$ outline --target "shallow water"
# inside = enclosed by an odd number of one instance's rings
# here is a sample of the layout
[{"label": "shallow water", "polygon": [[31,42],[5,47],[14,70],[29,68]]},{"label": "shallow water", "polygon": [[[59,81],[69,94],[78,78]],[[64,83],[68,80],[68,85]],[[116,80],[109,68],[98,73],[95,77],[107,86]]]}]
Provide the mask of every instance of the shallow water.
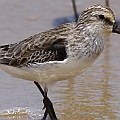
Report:
[{"label": "shallow water", "polygon": [[[49,96],[54,105],[56,113],[59,119],[60,120],[120,120],[120,59],[120,53],[119,55],[120,47],[120,39],[119,35],[115,34],[110,36],[110,38],[104,51],[98,59],[86,72],[79,76],[73,79],[58,82],[52,86],[49,91]],[[43,0],[34,0],[18,0],[20,1],[12,0],[0,0],[0,45],[16,42],[26,38],[37,33],[41,32],[54,27],[63,22],[63,18],[69,20],[73,19],[73,11],[72,6],[70,0],[65,0],[64,2],[59,0],[49,0],[51,1]],[[0,78],[1,76],[0,85],[0,120],[27,120],[40,119],[44,112],[43,110],[42,97],[33,82],[31,82],[14,78],[0,70]],[[94,0],[84,0],[84,2],[76,0],[78,12],[80,12],[90,5],[98,3]],[[115,1],[110,1],[110,5],[116,14],[117,18],[120,19],[120,14],[119,10],[120,0],[113,0]],[[98,2],[104,4],[104,0]]]}]

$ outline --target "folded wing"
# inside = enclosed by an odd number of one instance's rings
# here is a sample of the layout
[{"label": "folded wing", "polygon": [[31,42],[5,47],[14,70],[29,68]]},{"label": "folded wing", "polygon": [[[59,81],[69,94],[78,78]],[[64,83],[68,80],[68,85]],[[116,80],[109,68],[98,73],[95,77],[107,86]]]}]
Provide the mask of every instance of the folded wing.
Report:
[{"label": "folded wing", "polygon": [[66,26],[68,26],[68,24],[64,24],[54,29],[52,29],[48,31],[37,34],[26,39],[17,43],[8,45],[0,46],[0,64],[3,64],[11,66],[19,67],[26,66],[30,64],[41,63],[51,61],[62,61],[67,58],[67,56],[66,47],[68,43],[67,42],[67,35],[71,28]]}]

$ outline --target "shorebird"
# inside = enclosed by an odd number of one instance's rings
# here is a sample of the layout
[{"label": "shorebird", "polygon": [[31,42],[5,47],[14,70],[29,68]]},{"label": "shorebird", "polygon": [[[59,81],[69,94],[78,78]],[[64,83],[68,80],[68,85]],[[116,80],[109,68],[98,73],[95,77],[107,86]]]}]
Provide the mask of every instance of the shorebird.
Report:
[{"label": "shorebird", "polygon": [[[27,80],[34,81],[34,82],[42,94],[44,98],[43,100],[46,110],[44,115],[43,120],[45,120],[48,114],[52,120],[57,120],[52,104],[52,103],[47,96],[48,87],[52,84],[58,81],[72,78],[77,76],[84,72],[88,68],[92,65],[92,64],[99,56],[102,52],[105,46],[106,41],[111,33],[116,33],[120,34],[120,30],[118,28],[115,20],[115,16],[113,12],[109,7],[103,5],[97,4],[99,5],[94,5],[87,8],[82,13],[79,17],[77,22],[68,23],[38,34],[32,36],[26,39],[16,43],[7,45],[0,46],[0,68],[9,74],[15,77]],[[43,90],[41,87],[42,84]]]}]

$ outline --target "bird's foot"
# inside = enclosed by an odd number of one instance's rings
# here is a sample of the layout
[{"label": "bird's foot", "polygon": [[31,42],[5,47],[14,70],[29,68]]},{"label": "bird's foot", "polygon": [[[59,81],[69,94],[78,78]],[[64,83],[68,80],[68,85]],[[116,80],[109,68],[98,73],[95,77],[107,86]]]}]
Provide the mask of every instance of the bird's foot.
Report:
[{"label": "bird's foot", "polygon": [[52,120],[58,120],[55,113],[52,102],[50,100],[47,96],[47,95],[46,91],[44,97],[43,102],[44,104],[47,112],[49,115],[51,119]]},{"label": "bird's foot", "polygon": [[47,90],[46,88],[43,92],[43,90],[39,84],[38,82],[34,81],[35,84],[38,88],[44,98],[43,100],[44,106],[43,110],[45,108],[46,109],[43,117],[41,120],[47,120],[47,119],[48,114],[50,119],[48,120],[58,120],[55,113],[52,102],[50,100],[47,96]]}]

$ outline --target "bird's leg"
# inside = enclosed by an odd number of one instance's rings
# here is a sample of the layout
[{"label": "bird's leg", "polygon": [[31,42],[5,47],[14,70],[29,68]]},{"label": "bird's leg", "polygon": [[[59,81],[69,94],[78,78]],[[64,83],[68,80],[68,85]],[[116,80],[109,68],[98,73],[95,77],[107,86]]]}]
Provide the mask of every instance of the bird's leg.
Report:
[{"label": "bird's leg", "polygon": [[[37,87],[41,93],[44,98],[44,92],[42,88],[41,87],[38,82],[34,81],[34,83]],[[46,120],[47,114],[48,114],[46,110],[45,111],[43,118],[40,120]],[[45,107],[44,105],[44,107],[43,110]]]},{"label": "bird's leg", "polygon": [[49,115],[51,119],[52,120],[58,120],[55,113],[52,102],[50,100],[47,96],[47,89],[45,89],[44,92],[44,97],[43,102],[47,111],[47,112]]},{"label": "bird's leg", "polygon": [[39,120],[46,120],[48,114],[46,110],[45,109],[44,116],[43,115],[42,119]]},{"label": "bird's leg", "polygon": [[48,113],[51,119],[52,120],[58,120],[55,113],[52,102],[50,100],[47,96],[47,91],[48,91],[46,87],[44,91],[43,90],[39,84],[38,82],[34,81],[35,84],[38,88],[44,98],[43,100],[44,106],[46,109],[46,110],[42,119],[43,120],[45,120],[47,116]]}]

